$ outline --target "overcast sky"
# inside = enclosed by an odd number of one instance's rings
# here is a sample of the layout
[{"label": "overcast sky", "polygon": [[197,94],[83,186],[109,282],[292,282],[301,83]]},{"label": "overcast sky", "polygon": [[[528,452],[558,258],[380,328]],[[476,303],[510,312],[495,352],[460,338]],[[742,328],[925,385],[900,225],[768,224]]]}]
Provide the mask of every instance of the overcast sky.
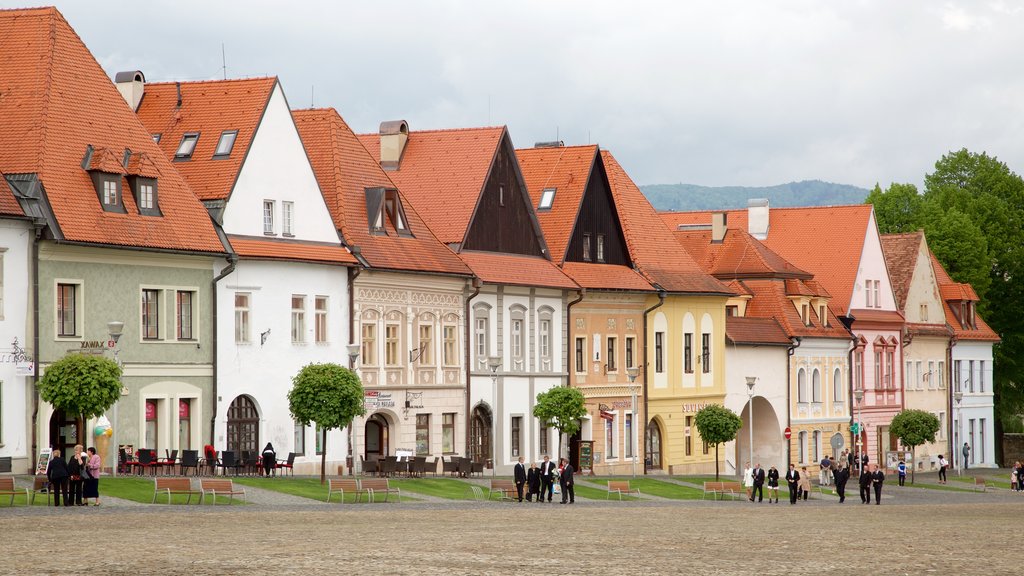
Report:
[{"label": "overcast sky", "polygon": [[110,75],[120,70],[141,69],[151,81],[221,78],[223,42],[229,77],[278,75],[293,108],[334,106],[358,132],[375,131],[382,120],[405,118],[413,130],[507,124],[517,148],[559,138],[570,144],[597,143],[613,152],[638,184],[768,185],[813,178],[868,187],[895,181],[919,183],[944,152],[965,147],[997,156],[1019,173],[1024,171],[1024,10],[1016,2],[904,1],[675,2],[531,1],[234,2],[181,0],[173,2],[58,2],[60,9]]}]

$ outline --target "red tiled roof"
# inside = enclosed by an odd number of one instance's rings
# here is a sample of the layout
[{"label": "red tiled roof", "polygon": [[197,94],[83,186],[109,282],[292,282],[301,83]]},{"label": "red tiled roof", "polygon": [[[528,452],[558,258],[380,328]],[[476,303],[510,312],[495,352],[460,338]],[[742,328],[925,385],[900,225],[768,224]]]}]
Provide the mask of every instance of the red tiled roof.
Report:
[{"label": "red tiled roof", "polygon": [[771,318],[777,321],[788,336],[849,339],[850,334],[831,309],[827,309],[828,325],[823,325],[816,308],[811,307],[809,317],[810,325],[805,325],[798,310],[786,293],[785,280],[777,279],[748,279],[741,282],[754,297],[746,305],[746,316],[750,317]]},{"label": "red tiled roof", "polygon": [[796,267],[741,229],[729,228],[721,243],[712,243],[710,229],[692,229],[678,230],[673,233],[676,239],[705,271],[720,279],[759,277],[784,277],[809,279],[811,274]]},{"label": "red tiled roof", "polygon": [[753,293],[741,282],[737,280],[733,280],[726,283],[726,285],[737,295],[740,296],[753,296]]},{"label": "red tiled roof", "polygon": [[969,301],[978,302],[980,299],[970,284],[960,283],[949,283],[940,285],[940,293],[943,300],[950,301]]},{"label": "red tiled roof", "polygon": [[0,216],[10,216],[21,217],[25,216],[24,212],[15,197],[13,191],[6,180],[1,170],[0,172]]},{"label": "red tiled roof", "polygon": [[[830,305],[836,313],[845,314],[849,308],[864,245],[872,215],[872,205],[864,205],[787,208],[774,208],[770,209],[769,232],[763,244],[796,266],[811,273],[834,296]],[[659,215],[673,231],[681,224],[701,224],[710,225],[713,211],[694,212],[664,212]],[[744,230],[748,228],[748,210],[731,210],[727,212],[729,226]]]},{"label": "red tiled roof", "polygon": [[344,265],[353,265],[357,263],[356,259],[343,246],[311,242],[276,240],[229,235],[228,239],[235,252],[242,258],[263,259],[277,259],[293,261],[303,261]]},{"label": "red tiled roof", "polygon": [[975,314],[975,329],[964,329],[953,310],[951,302],[967,299],[976,302],[978,298],[971,285],[967,284],[956,283],[950,276],[934,254],[930,252],[933,267],[944,303],[944,311],[947,324],[952,328],[957,338],[963,340],[998,342],[1002,339],[983,319],[979,314]]},{"label": "red tiled roof", "polygon": [[605,289],[631,291],[653,291],[654,289],[642,276],[635,271],[625,266],[610,264],[570,262],[565,262],[562,267],[562,271],[582,287],[589,289]]},{"label": "red tiled roof", "polygon": [[[9,174],[38,174],[60,228],[53,233],[74,242],[205,252],[225,252],[205,209],[158,147],[79,37],[55,8],[0,11],[0,169]],[[97,150],[144,152],[155,163],[153,168],[158,174],[158,201],[162,216],[141,216],[126,183],[122,178],[123,201],[127,214],[103,211],[89,173],[80,166],[88,144]]]},{"label": "red tiled roof", "polygon": [[[167,158],[173,158],[185,133],[200,133],[190,160],[174,161],[174,166],[185,176],[196,195],[202,200],[226,199],[232,190],[252,140],[277,81],[276,76],[266,78],[181,82],[147,83],[137,114],[150,133],[161,135],[159,145]],[[212,159],[222,132],[230,130],[238,131],[231,153],[227,158]],[[179,86],[182,105],[177,106]]]},{"label": "red tiled roof", "polygon": [[630,256],[636,267],[647,280],[669,292],[680,293],[732,294],[728,287],[703,271],[685,250],[675,248],[677,244],[671,231],[659,221],[658,214],[608,150],[602,150],[601,155]]},{"label": "red tiled roof", "polygon": [[387,235],[370,234],[364,189],[373,187],[396,188],[392,182],[337,112],[333,109],[294,110],[293,116],[317,179],[335,223],[348,245],[358,247],[363,258],[374,268],[470,275],[470,270],[450,249],[436,238],[410,203],[405,201],[403,191],[399,192],[412,237],[402,237],[392,232]]},{"label": "red tiled roof", "polygon": [[484,282],[495,284],[504,284],[528,286],[537,286],[562,289],[578,289],[577,285],[549,260],[539,257],[501,253],[470,251],[463,251],[458,255],[474,273]]},{"label": "red tiled roof", "polygon": [[536,210],[553,261],[560,264],[564,261],[570,237],[574,227],[598,150],[596,145],[580,146],[536,148],[515,150],[522,174],[534,207],[538,206],[544,189],[556,188],[551,210]]},{"label": "red tiled roof", "polygon": [[947,324],[917,323],[911,323],[904,324],[908,332],[916,336],[924,336],[949,337],[953,335],[953,330]]},{"label": "red tiled roof", "polygon": [[767,344],[791,345],[791,340],[775,319],[771,318],[739,317],[731,316],[726,318],[726,337],[733,344],[754,344],[763,345]]},{"label": "red tiled roof", "polygon": [[880,235],[881,246],[896,300],[898,309],[904,310],[908,293],[916,266],[921,243],[924,237],[923,232],[918,231],[909,233]]},{"label": "red tiled roof", "polygon": [[[442,130],[411,131],[402,155],[399,169],[387,172],[388,176],[417,209],[438,239],[447,244],[462,243],[505,130],[504,126]],[[380,161],[380,149],[379,134],[365,134],[357,136],[376,163]]]},{"label": "red tiled roof", "polygon": [[855,319],[855,323],[894,323],[903,324],[905,320],[901,312],[876,309],[854,309],[849,312]]}]

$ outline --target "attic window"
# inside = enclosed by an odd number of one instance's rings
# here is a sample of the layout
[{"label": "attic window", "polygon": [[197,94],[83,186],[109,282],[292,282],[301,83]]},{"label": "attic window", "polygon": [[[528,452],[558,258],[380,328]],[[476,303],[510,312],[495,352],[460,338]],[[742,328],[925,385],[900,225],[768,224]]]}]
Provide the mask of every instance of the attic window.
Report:
[{"label": "attic window", "polygon": [[161,216],[158,202],[157,181],[153,178],[129,176],[128,182],[138,208],[139,214],[151,216]]},{"label": "attic window", "polygon": [[231,154],[238,132],[237,130],[228,130],[221,133],[214,155],[214,158],[226,158]]},{"label": "attic window", "polygon": [[90,176],[93,182],[95,190],[103,210],[109,212],[126,213],[122,200],[121,185],[122,177],[118,174],[96,171],[91,171]]},{"label": "attic window", "polygon": [[153,142],[159,144],[160,142],[162,137],[162,133],[155,133],[151,135]]},{"label": "attic window", "polygon": [[397,190],[386,190],[384,200],[384,210],[392,226],[399,235],[407,236],[411,235],[401,202]]},{"label": "attic window", "polygon": [[542,191],[542,193],[538,207],[538,210],[551,210],[556,191],[556,188],[547,188]]},{"label": "attic window", "polygon": [[175,155],[175,160],[187,160],[191,158],[196,146],[197,141],[199,137],[199,133],[186,133],[183,136]]}]

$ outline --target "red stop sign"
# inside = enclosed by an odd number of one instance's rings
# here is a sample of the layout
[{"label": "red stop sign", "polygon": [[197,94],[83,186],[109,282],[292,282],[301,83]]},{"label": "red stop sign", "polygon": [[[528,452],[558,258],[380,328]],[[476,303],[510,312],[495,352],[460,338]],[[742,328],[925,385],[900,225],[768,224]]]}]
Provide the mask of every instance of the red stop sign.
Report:
[{"label": "red stop sign", "polygon": [[791,437],[792,433],[790,427],[786,427],[788,428],[785,428],[784,435],[787,440],[792,438]]}]

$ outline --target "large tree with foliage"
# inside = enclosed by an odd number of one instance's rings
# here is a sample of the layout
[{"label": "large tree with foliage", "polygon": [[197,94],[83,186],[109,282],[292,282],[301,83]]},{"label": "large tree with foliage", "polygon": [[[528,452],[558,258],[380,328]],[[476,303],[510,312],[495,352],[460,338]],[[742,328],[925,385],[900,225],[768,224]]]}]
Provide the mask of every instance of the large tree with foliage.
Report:
[{"label": "large tree with foliage", "polygon": [[50,365],[46,370],[38,385],[41,398],[55,408],[71,415],[75,415],[83,419],[98,417],[107,411],[120,398],[121,386],[121,369],[116,362],[103,356],[80,354],[68,354]]},{"label": "large tree with foliage", "polygon": [[[926,443],[933,442],[940,427],[940,423],[937,417],[931,413],[915,409],[906,409],[894,416],[891,422],[889,431],[891,435],[898,437],[903,445],[910,447],[913,455],[913,462],[916,462],[916,448]],[[914,466],[911,464],[911,483],[914,484]]]},{"label": "large tree with foliage", "polygon": [[570,436],[576,433],[580,428],[580,421],[587,413],[583,394],[577,388],[561,387],[556,387],[545,392],[539,393],[536,398],[536,403],[533,409],[533,416],[548,425],[555,427],[558,431],[558,456],[560,456],[561,440],[563,434]]},{"label": "large tree with foliage", "polygon": [[323,437],[321,471],[321,484],[325,483],[327,444],[327,434],[329,430],[345,428],[350,425],[354,418],[365,414],[364,394],[360,379],[353,371],[336,364],[307,364],[293,379],[293,386],[288,394],[289,410],[294,420],[305,427],[313,423],[322,431]]},{"label": "large tree with foliage", "polygon": [[912,184],[903,184],[893,183],[884,193],[877,183],[865,201],[874,205],[875,209],[877,225],[881,233],[886,234],[891,233],[910,232],[920,229],[923,225],[924,200],[920,195],[916,186]]},{"label": "large tree with foliage", "polygon": [[726,442],[733,441],[742,425],[742,420],[734,411],[717,404],[710,404],[700,409],[695,415],[694,421],[702,440],[715,448],[715,465],[716,481],[719,477],[719,445]]}]

